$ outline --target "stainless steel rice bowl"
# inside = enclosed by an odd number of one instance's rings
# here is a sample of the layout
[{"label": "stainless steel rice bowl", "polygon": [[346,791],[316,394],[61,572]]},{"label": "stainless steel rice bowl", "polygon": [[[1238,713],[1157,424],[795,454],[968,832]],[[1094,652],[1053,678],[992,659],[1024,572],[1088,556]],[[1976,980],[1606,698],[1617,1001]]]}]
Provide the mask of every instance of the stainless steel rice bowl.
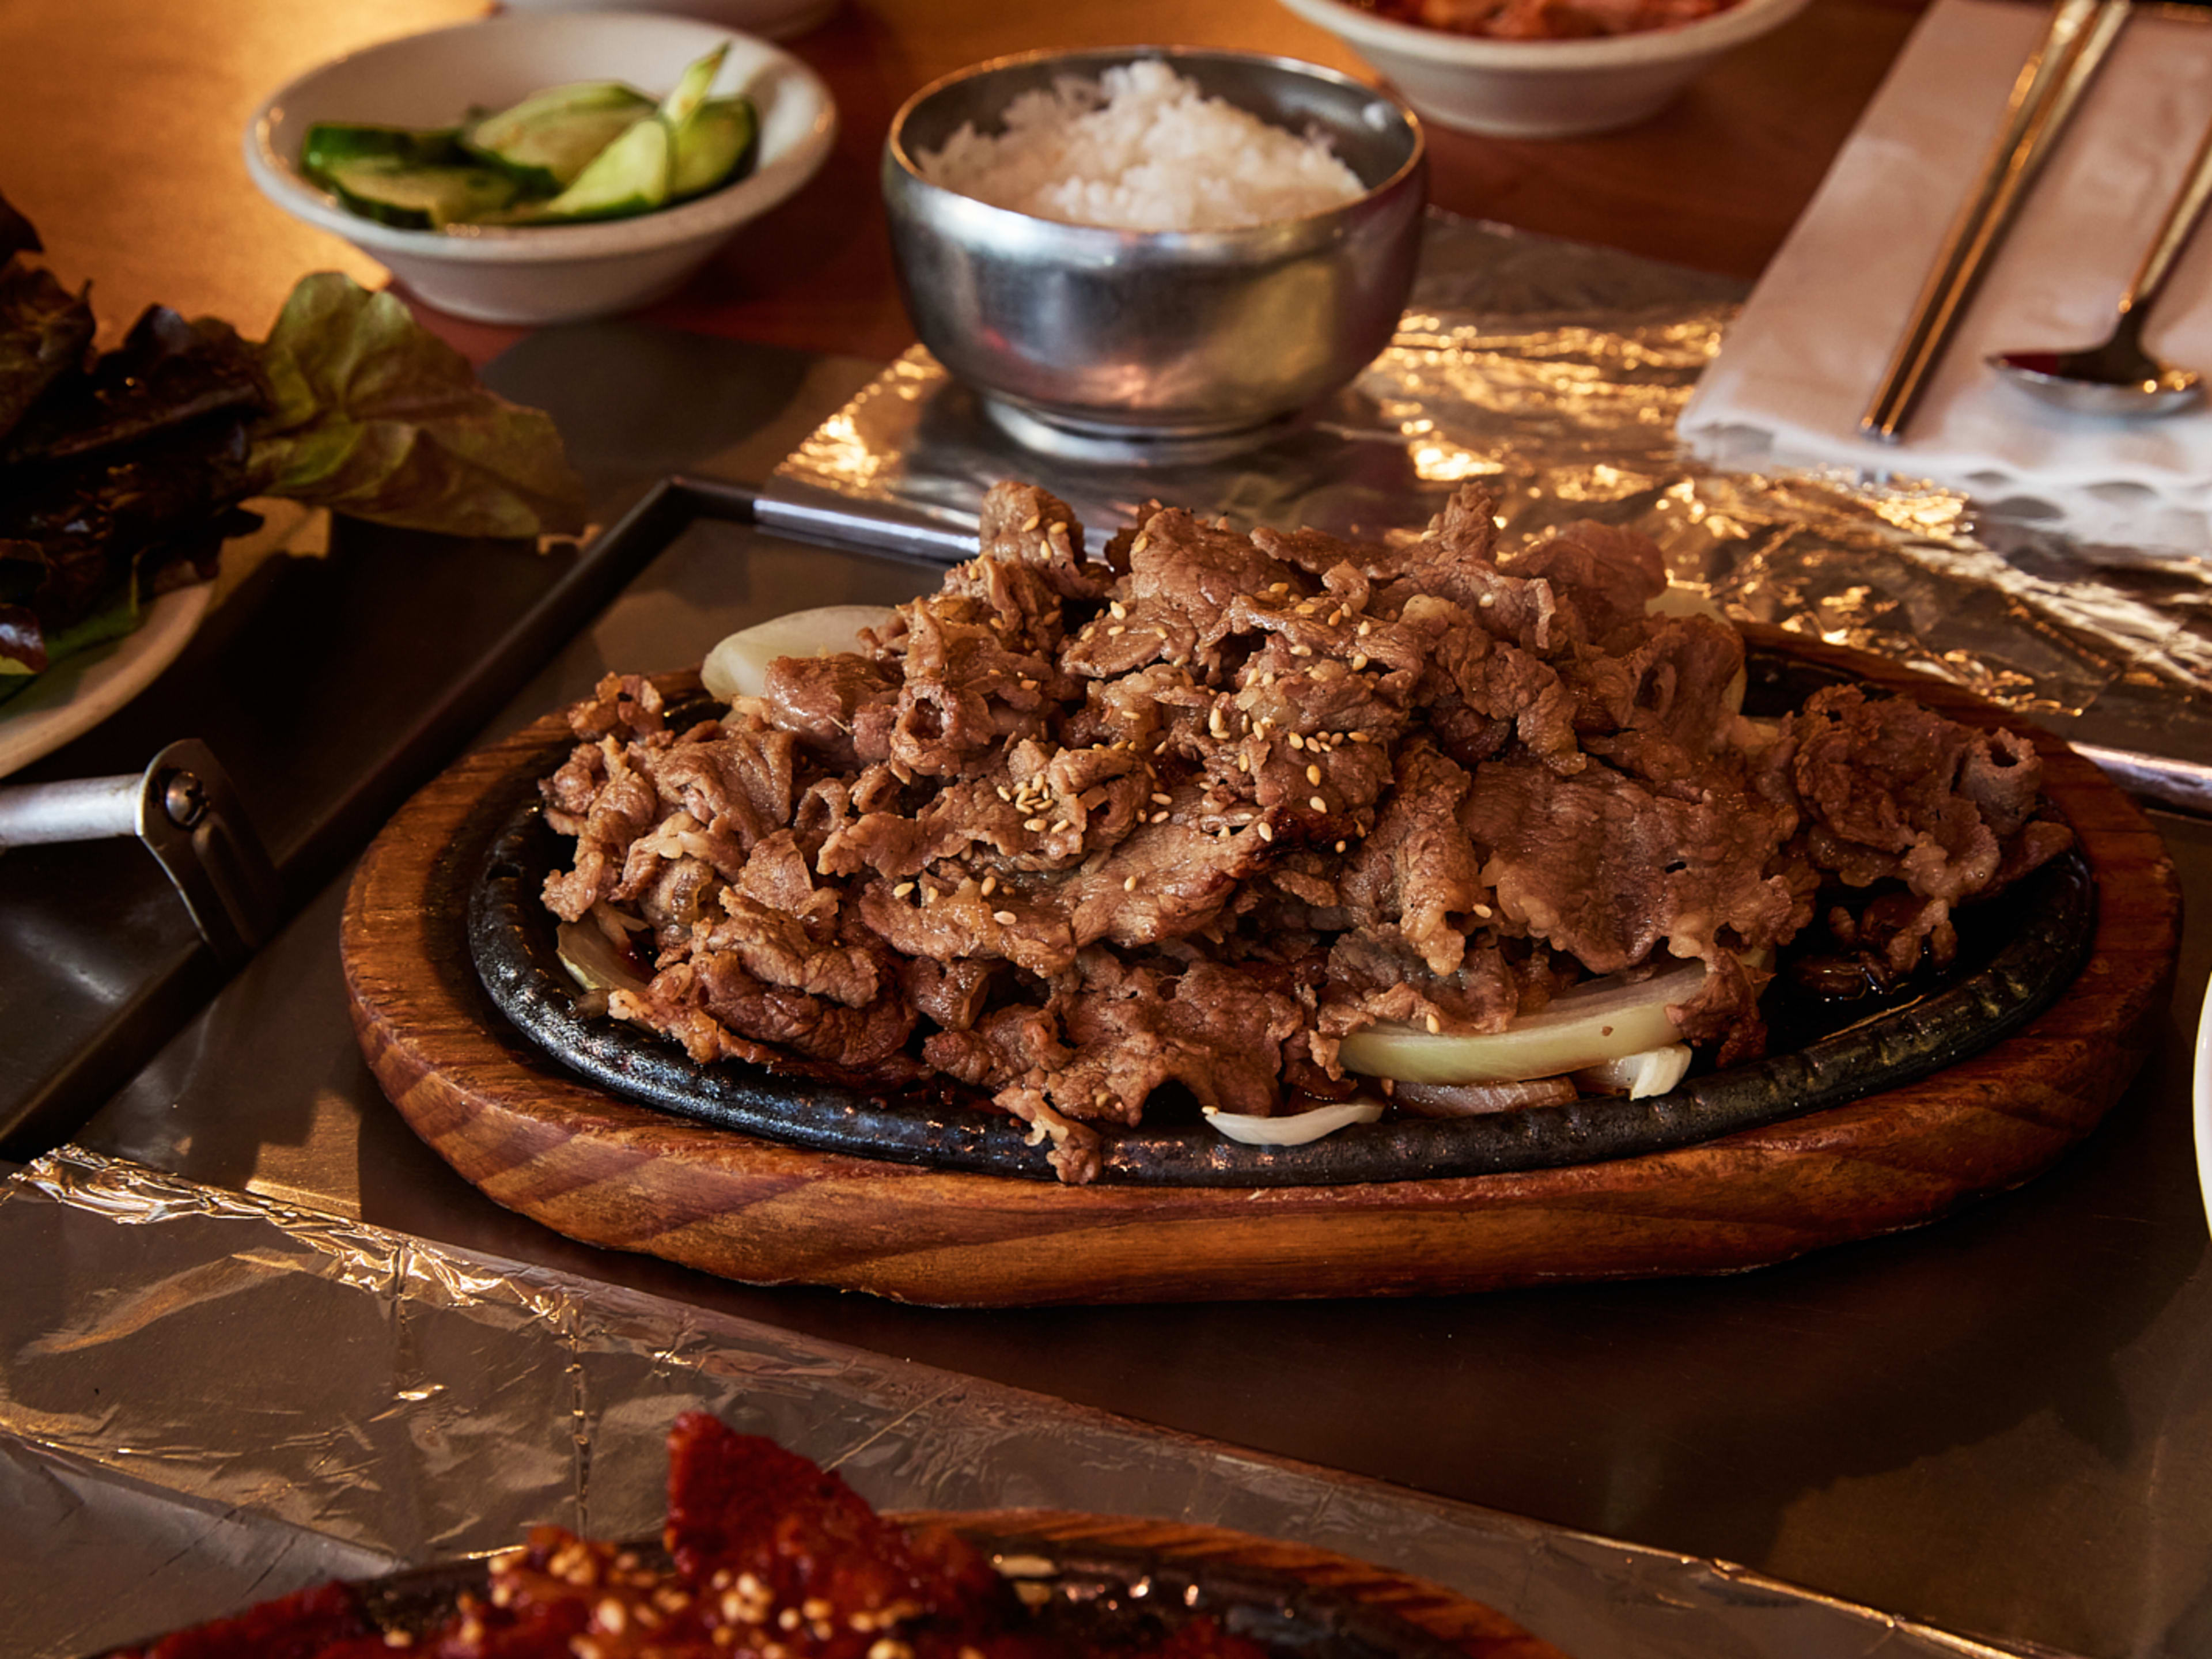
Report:
[{"label": "stainless steel rice bowl", "polygon": [[[1419,118],[1392,97],[1331,70],[1293,60],[1218,51],[1152,47],[1031,54],[994,60],[943,78],[915,94],[892,120],[881,172],[902,295],[921,343],[1020,432],[1031,418],[1053,433],[1112,440],[1206,440],[1245,432],[1305,407],[1348,381],[1391,339],[1413,276],[1425,193],[1425,146]],[[1321,132],[1365,188],[1362,195],[1327,210],[1248,228],[1204,232],[1136,232],[1060,222],[995,206],[927,181],[916,158],[940,149],[963,122],[991,133],[1016,95],[1147,58],[1164,60],[1204,92],[1294,133]]]}]

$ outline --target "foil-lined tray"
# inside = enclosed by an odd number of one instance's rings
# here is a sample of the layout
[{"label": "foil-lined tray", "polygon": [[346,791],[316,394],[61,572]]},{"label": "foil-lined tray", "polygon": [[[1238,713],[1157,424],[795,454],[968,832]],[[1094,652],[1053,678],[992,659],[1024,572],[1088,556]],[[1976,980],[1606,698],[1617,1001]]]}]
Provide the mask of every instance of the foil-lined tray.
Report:
[{"label": "foil-lined tray", "polygon": [[484,1256],[68,1149],[0,1183],[0,1260],[40,1265],[0,1306],[0,1621],[10,1654],[67,1659],[332,1577],[358,1577],[505,1547],[543,1521],[605,1537],[650,1534],[662,1513],[665,1429],[681,1410],[703,1408],[837,1469],[879,1508],[968,1510],[1039,1507],[1181,1520],[1294,1540],[1428,1578],[1498,1608],[1580,1659],[1954,1659],[2047,1650],[1964,1640],[1714,1563],[1623,1544],[1141,1425],[1053,1400],[513,1261]]},{"label": "foil-lined tray", "polygon": [[1246,525],[1305,526],[1377,539],[1413,534],[1458,484],[1475,480],[1493,493],[1507,544],[1582,517],[1644,529],[1664,548],[1674,580],[1709,592],[1734,614],[1875,653],[1955,683],[2082,743],[2134,787],[2177,805],[2212,811],[2212,569],[2200,558],[2075,543],[1945,490],[1831,472],[1731,473],[1688,458],[1675,444],[1674,422],[1742,296],[1740,284],[1620,254],[1431,212],[1419,280],[1395,342],[1354,383],[1302,422],[1245,452],[1214,458],[1147,457],[1138,444],[1088,455],[1027,449],[917,347],[813,433],[776,472],[776,489],[796,498],[870,504],[965,533],[985,490],[1001,477],[1023,477],[1062,495],[1100,537],[1153,498]]}]

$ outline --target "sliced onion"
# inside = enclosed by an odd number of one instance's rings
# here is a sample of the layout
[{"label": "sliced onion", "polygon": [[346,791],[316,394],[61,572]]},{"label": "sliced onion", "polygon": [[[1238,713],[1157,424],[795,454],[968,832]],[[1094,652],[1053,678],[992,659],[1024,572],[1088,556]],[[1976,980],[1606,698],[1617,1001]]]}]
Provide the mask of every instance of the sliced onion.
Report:
[{"label": "sliced onion", "polygon": [[1677,1042],[1638,1053],[1577,1072],[1573,1082],[1592,1093],[1625,1093],[1632,1099],[1668,1094],[1685,1077],[1692,1058],[1689,1046]]},{"label": "sliced onion", "polygon": [[709,694],[727,702],[739,696],[757,696],[764,693],[768,665],[778,658],[817,656],[855,651],[860,629],[884,626],[895,614],[890,607],[845,604],[792,612],[730,635],[714,646],[702,666],[702,678]]},{"label": "sliced onion", "polygon": [[1679,961],[1637,982],[1613,975],[1584,982],[1554,998],[1542,1011],[1498,1032],[1473,1035],[1436,1034],[1403,1024],[1380,1023],[1344,1038],[1340,1049],[1340,1060],[1349,1071],[1419,1084],[1488,1083],[1553,1077],[1678,1042],[1679,1033],[1665,1010],[1695,997],[1707,972],[1701,960]]},{"label": "sliced onion", "polygon": [[1673,617],[1704,616],[1723,623],[1729,622],[1726,612],[1707,591],[1699,586],[1670,582],[1668,587],[1646,602],[1646,615]]},{"label": "sliced onion", "polygon": [[586,920],[580,922],[560,922],[557,930],[557,953],[565,969],[587,992],[624,990],[642,995],[647,985],[624,956],[597,926]]},{"label": "sliced onion", "polygon": [[1576,1085],[1564,1077],[1480,1084],[1437,1084],[1399,1083],[1390,1097],[1401,1110],[1418,1116],[1437,1118],[1465,1117],[1565,1103],[1578,1097]]},{"label": "sliced onion", "polygon": [[1224,1113],[1206,1108],[1204,1115],[1207,1121],[1225,1137],[1248,1145],[1296,1145],[1311,1142],[1352,1124],[1372,1122],[1382,1117],[1385,1107],[1379,1100],[1356,1098],[1279,1116],[1266,1116]]}]

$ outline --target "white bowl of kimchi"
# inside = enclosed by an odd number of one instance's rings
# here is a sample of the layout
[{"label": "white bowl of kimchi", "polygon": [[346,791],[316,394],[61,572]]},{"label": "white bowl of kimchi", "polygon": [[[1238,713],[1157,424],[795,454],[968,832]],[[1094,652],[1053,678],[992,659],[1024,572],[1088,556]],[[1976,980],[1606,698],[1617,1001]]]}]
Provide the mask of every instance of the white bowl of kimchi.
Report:
[{"label": "white bowl of kimchi", "polygon": [[[1606,131],[1634,124],[1658,112],[1719,57],[1782,26],[1803,9],[1808,0],[1741,0],[1691,21],[1671,21],[1699,7],[1694,0],[1548,0],[1565,28],[1622,28],[1565,38],[1509,38],[1410,22],[1345,0],[1280,0],[1294,14],[1337,35],[1390,81],[1422,118],[1443,126],[1493,137],[1563,137]],[[1493,9],[1486,0],[1422,0],[1407,9],[1441,17],[1474,17]],[[1547,0],[1517,0],[1496,9],[1517,15],[1512,27],[1543,27]]]}]

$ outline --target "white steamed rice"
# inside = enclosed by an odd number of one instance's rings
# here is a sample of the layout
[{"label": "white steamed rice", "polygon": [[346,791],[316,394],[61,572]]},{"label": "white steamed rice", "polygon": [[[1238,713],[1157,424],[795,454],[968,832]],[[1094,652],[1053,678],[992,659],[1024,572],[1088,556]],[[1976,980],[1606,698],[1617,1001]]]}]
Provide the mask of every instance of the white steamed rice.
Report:
[{"label": "white steamed rice", "polygon": [[1156,58],[1107,69],[1097,83],[1064,76],[1052,90],[1025,93],[1008,105],[1003,136],[984,135],[965,123],[939,150],[916,158],[927,181],[998,206],[1067,222],[1143,231],[1220,231],[1285,220],[1334,207],[1364,192],[1360,181],[1318,135],[1301,137],[1202,93]]}]

